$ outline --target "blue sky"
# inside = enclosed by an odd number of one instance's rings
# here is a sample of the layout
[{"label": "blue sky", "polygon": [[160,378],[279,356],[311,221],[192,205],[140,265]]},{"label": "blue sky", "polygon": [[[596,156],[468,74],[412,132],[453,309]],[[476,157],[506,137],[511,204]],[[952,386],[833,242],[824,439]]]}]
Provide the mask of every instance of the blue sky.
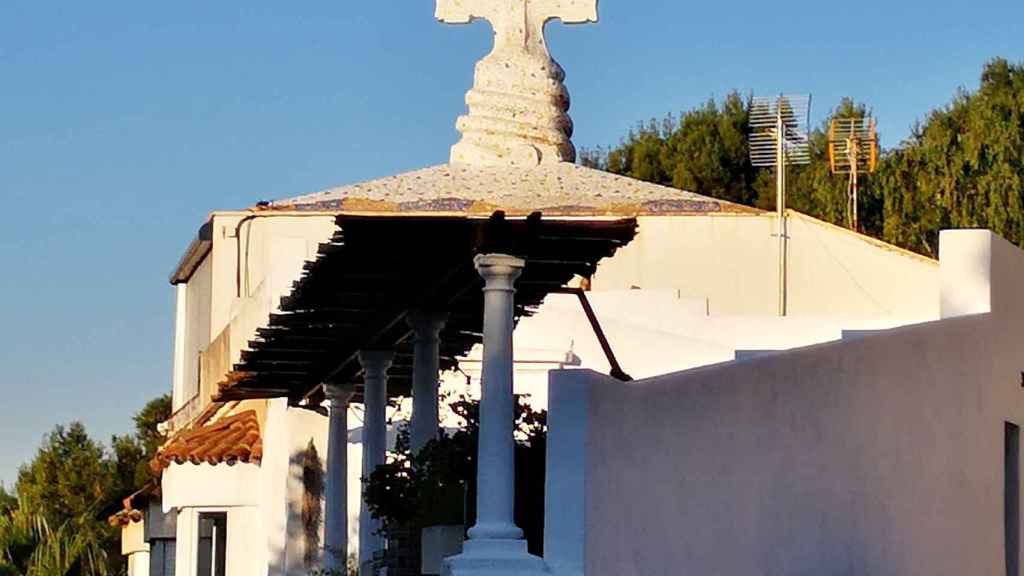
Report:
[{"label": "blue sky", "polygon": [[[286,197],[446,161],[475,61],[489,49],[490,31],[484,23],[452,28],[434,22],[432,0],[180,1],[175,2],[6,0],[0,3],[0,195],[4,220],[0,230],[0,480],[11,485],[18,465],[31,457],[44,434],[58,423],[80,419],[98,439],[129,430],[131,414],[170,385],[172,293],[166,277],[209,210],[247,207],[259,200]],[[876,113],[885,146],[896,145],[930,109],[947,103],[959,87],[974,88],[983,63],[996,55],[1024,61],[1024,1],[943,2],[862,0],[854,3],[792,1],[779,13],[771,3],[603,0],[600,24],[581,27],[548,26],[551,50],[567,71],[579,147],[615,143],[636,121],[686,109],[737,88],[744,93],[811,92],[816,123],[846,94],[868,103]]]}]

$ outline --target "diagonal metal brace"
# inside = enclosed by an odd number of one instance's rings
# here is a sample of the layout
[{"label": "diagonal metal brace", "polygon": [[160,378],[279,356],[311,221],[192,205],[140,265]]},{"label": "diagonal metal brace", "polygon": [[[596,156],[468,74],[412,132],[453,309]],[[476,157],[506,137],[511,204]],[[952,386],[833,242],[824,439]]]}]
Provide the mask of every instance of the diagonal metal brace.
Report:
[{"label": "diagonal metal brace", "polygon": [[576,295],[581,305],[602,348],[611,368],[609,375],[618,380],[625,382],[633,381],[633,378],[624,372],[620,366],[591,305],[590,304],[585,291],[581,288],[562,287],[551,291],[551,293],[556,293]]}]

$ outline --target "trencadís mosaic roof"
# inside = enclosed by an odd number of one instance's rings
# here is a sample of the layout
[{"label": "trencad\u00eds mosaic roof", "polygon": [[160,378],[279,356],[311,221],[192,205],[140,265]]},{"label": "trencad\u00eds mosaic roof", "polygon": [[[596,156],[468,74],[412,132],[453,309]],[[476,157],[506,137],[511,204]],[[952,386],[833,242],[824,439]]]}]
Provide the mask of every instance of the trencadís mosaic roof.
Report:
[{"label": "trencad\u00eds mosaic roof", "polygon": [[680,213],[761,213],[757,209],[560,161],[529,168],[506,166],[474,166],[458,164],[446,164],[371,181],[349,185],[272,203],[269,209],[358,212],[488,214],[500,209],[511,215],[541,212],[546,216],[613,216],[620,217]]}]

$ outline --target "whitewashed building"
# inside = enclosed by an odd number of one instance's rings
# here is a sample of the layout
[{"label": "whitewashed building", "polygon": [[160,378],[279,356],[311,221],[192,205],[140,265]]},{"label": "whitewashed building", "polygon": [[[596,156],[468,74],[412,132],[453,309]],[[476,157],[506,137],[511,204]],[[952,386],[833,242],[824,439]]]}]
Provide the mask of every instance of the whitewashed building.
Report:
[{"label": "whitewashed building", "polygon": [[[787,242],[779,244],[777,215],[576,166],[562,72],[543,44],[543,23],[556,17],[570,23],[596,20],[596,1],[500,3],[438,0],[438,19],[454,24],[485,17],[496,28],[495,49],[480,64],[449,164],[240,210],[211,213],[171,277],[177,293],[172,417],[166,424],[169,440],[154,464],[161,470],[161,511],[174,525],[174,575],[191,576],[306,574],[319,565],[342,570],[350,553],[365,574],[382,544],[361,502],[359,478],[385,459],[387,397],[410,397],[413,448],[426,444],[440,426],[438,388],[464,382],[446,371],[457,366],[482,388],[478,516],[459,554],[426,571],[454,574],[803,574],[807,573],[992,574],[1014,564],[1019,544],[1018,403],[1022,260],[1019,251],[984,231],[945,233],[938,262],[792,212],[786,213]],[[512,518],[512,391],[551,408],[546,507],[544,559],[530,555]],[[780,245],[788,257],[780,274]]]}]

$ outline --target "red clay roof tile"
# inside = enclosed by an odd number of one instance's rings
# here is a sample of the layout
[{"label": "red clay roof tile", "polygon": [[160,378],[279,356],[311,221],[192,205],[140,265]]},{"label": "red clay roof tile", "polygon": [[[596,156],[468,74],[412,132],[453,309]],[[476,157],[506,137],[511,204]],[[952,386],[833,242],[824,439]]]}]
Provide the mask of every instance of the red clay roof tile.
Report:
[{"label": "red clay roof tile", "polygon": [[224,463],[232,465],[238,462],[249,463],[259,463],[262,457],[262,440],[256,411],[248,410],[206,424],[182,431],[159,449],[151,464],[152,468],[158,473],[173,463],[182,464],[189,462],[196,465],[206,463],[213,465]]}]

